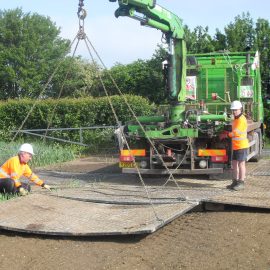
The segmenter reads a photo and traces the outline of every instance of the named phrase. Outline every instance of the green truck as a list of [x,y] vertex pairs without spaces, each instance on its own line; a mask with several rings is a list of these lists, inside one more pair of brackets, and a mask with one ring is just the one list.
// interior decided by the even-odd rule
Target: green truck
[[226,170],[230,170],[232,166],[232,148],[230,139],[220,141],[219,134],[225,130],[231,131],[231,116],[230,105],[233,100],[240,100],[243,105],[244,113],[248,121],[248,129],[249,149],[248,160],[258,161],[262,153],[265,130],[263,122],[263,107],[261,91],[261,82],[259,62],[259,52],[248,52],[232,53],[225,51],[215,53],[192,55],[187,55],[182,21],[175,14],[156,4],[155,0],[118,0],[118,8],[115,13],[116,17],[126,16],[140,21],[142,25],[147,25],[162,31],[168,46],[167,58],[163,63],[164,76],[170,104],[160,115],[134,117],[121,128],[122,140],[119,144],[123,146],[121,150],[119,164],[124,173],[135,173],[139,170],[141,174],[223,174]]

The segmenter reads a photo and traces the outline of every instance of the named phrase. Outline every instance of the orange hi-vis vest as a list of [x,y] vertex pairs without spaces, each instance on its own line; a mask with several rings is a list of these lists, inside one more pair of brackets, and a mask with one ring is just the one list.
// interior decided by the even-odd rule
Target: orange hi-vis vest
[[233,150],[237,150],[242,149],[249,148],[249,142],[247,138],[247,121],[244,115],[242,115],[238,118],[233,120],[232,125],[232,133],[231,131],[228,135],[231,139],[232,137],[232,144]]
[[0,168],[0,180],[1,182],[1,178],[11,178],[15,183],[15,187],[19,187],[21,186],[21,182],[19,180],[21,176],[25,176],[26,177],[31,181],[40,186],[42,186],[44,182],[40,180],[38,176],[33,173],[28,165],[20,162],[20,160],[19,156],[14,156],[5,162]]

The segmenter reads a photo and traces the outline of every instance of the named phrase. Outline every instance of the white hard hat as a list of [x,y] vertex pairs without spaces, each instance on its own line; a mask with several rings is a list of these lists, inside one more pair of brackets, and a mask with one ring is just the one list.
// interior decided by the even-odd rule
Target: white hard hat
[[32,154],[30,155],[34,155],[34,153],[32,145],[27,143],[25,143],[21,145],[19,149],[19,152],[26,152]]
[[240,101],[236,100],[237,101],[233,101],[231,104],[231,105],[230,109],[233,110],[237,110],[242,108],[242,103]]

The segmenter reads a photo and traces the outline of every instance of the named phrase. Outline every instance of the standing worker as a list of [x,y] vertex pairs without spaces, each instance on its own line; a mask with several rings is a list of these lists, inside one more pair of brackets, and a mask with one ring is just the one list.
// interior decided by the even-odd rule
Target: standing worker
[[224,132],[220,134],[220,139],[231,138],[232,140],[233,156],[232,160],[233,168],[233,181],[231,185],[227,186],[227,188],[232,189],[238,191],[244,189],[245,180],[246,174],[246,166],[245,164],[247,157],[249,145],[249,142],[247,138],[247,122],[246,118],[243,114],[243,109],[241,101],[236,100],[231,103],[231,108],[234,118],[232,122],[232,132]]
[[19,194],[23,196],[28,194],[31,189],[30,185],[27,183],[22,183],[18,180],[23,176],[27,177],[31,181],[40,186],[50,191],[50,186],[45,184],[38,176],[34,174],[30,168],[27,163],[29,162],[34,154],[32,144],[25,143],[20,146],[19,150],[18,155],[11,158],[6,161],[0,168],[0,193],[15,194]]

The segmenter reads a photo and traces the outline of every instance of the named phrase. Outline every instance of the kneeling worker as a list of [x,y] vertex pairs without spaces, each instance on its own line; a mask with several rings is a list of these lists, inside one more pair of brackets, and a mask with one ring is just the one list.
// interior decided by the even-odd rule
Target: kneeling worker
[[0,168],[0,193],[19,194],[23,196],[28,194],[31,190],[30,185],[25,183],[21,183],[19,180],[21,176],[24,176],[37,185],[42,187],[50,191],[50,186],[45,184],[38,176],[34,174],[30,168],[27,163],[29,162],[34,154],[32,145],[27,143],[21,145],[17,156],[15,156],[7,160]]

